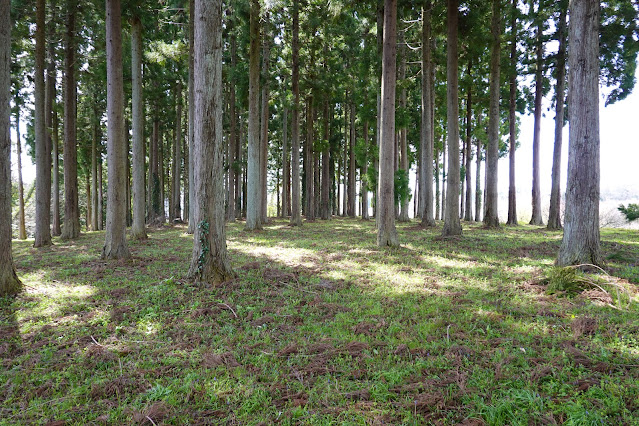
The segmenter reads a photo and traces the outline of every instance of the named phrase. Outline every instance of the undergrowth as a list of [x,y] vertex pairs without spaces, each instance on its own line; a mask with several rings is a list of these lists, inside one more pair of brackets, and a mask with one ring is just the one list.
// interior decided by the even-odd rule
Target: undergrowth
[[245,232],[242,223],[228,225],[229,253],[239,278],[216,287],[186,281],[193,241],[182,226],[150,230],[148,241],[129,241],[133,259],[111,263],[99,260],[104,233],[88,233],[71,242],[56,241],[52,248],[32,249],[32,242],[14,242],[16,266],[26,288],[18,298],[0,300],[0,424],[235,424],[461,424],[517,425],[540,424],[639,424],[639,324],[637,320],[636,285],[639,281],[639,235],[634,231],[604,230],[602,246],[608,257],[604,275],[552,268],[562,234],[527,226],[488,230],[468,224],[461,239],[440,239],[441,228],[423,229],[410,223],[399,225],[400,249],[377,249],[373,221],[338,219],[294,228],[277,219],[259,232]]

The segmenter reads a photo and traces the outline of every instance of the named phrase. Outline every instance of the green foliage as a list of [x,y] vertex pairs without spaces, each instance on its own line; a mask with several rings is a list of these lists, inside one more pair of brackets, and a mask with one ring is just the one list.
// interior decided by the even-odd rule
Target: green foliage
[[623,204],[618,207],[618,210],[625,216],[627,221],[631,222],[635,220],[639,219],[639,204],[634,204],[630,203],[626,208]]
[[545,279],[547,286],[546,290],[548,294],[564,293],[569,296],[573,296],[579,293],[589,286],[589,281],[580,270],[574,267],[552,267],[549,271]]
[[398,169],[395,173],[394,178],[394,184],[395,204],[400,205],[405,202],[410,201],[412,196],[411,191],[409,185],[409,176],[408,172],[402,169]]

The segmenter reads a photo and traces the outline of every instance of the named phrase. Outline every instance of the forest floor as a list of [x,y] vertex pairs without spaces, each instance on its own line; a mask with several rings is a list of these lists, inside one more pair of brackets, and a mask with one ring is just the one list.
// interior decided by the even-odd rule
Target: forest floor
[[[467,223],[462,238],[441,239],[441,228],[423,229],[414,223],[398,224],[401,249],[377,249],[374,220],[337,219],[293,228],[277,219],[259,232],[244,232],[242,223],[228,225],[228,247],[239,278],[216,287],[195,285],[185,280],[193,241],[182,226],[151,229],[147,241],[130,241],[132,260],[117,262],[99,261],[104,233],[86,233],[73,242],[56,241],[52,248],[32,249],[32,241],[14,241],[15,263],[26,290],[16,298],[0,300],[0,424],[286,424],[379,424],[552,425],[639,424],[639,325],[637,287],[639,280],[639,232],[604,229],[601,240],[608,274],[563,274],[552,266],[562,233],[526,226],[488,230]],[[548,276],[552,286],[576,290],[572,293],[548,293]]]

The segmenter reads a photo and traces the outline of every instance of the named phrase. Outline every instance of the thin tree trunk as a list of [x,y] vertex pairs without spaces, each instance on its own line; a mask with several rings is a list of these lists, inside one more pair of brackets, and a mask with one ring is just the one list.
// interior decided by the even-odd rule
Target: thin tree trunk
[[433,164],[434,160],[433,131],[432,123],[433,119],[433,111],[431,107],[431,99],[433,95],[431,88],[432,69],[431,34],[432,4],[431,0],[426,0],[422,12],[422,98],[421,147],[420,151],[421,155],[421,161],[420,172],[421,178],[419,186],[421,196],[419,208],[421,212],[422,226],[435,226],[435,219],[433,215]]
[[131,230],[131,237],[134,239],[147,239],[145,227],[145,200],[144,177],[145,167],[144,144],[144,104],[142,92],[142,25],[140,20],[136,15],[131,22],[131,52],[132,74],[132,105],[133,161],[132,167],[133,181],[133,222]]
[[[482,208],[481,210],[483,194],[481,188],[481,174],[482,152],[481,140],[477,137],[476,146],[476,168],[475,191],[475,222],[480,222],[482,219]],[[481,127],[481,117],[477,117],[477,125]]]
[[124,136],[124,103],[122,57],[121,12],[119,0],[107,0],[106,7],[107,70],[107,124],[107,152],[108,170],[107,213],[105,243],[102,253],[102,259],[119,259],[131,257],[126,242],[126,201],[124,197],[126,193],[126,164],[128,153]]
[[[236,193],[237,175],[236,170],[238,166],[238,158],[236,157],[237,147],[236,145],[238,141],[237,136],[237,111],[235,85],[231,83],[229,89],[230,118],[229,147],[228,192],[228,201],[226,215],[227,222],[235,222]],[[231,38],[231,68],[236,71],[237,63],[237,44],[236,37],[234,34]]]
[[282,170],[283,168],[282,177],[282,208],[281,213],[282,217],[287,217],[289,206],[288,188],[290,179],[289,162],[290,154],[288,146],[288,110],[285,104],[283,107],[282,128]]
[[566,35],[567,23],[567,7],[562,6],[559,24],[559,47],[557,57],[557,72],[555,129],[555,135],[552,172],[552,184],[549,215],[547,228],[551,230],[561,229],[561,188],[560,184],[561,178],[561,154],[563,138],[564,116],[565,86]]
[[[35,66],[34,119],[36,167],[36,203],[35,238],[34,247],[40,247],[51,245],[50,218],[50,154],[47,148],[45,113],[45,86],[44,82],[45,60],[45,0],[37,0],[36,5],[36,30],[35,34],[36,44]],[[6,119],[3,115],[2,120]]]
[[484,219],[484,224],[486,227],[493,228],[499,227],[498,208],[498,168],[500,133],[499,129],[500,125],[500,111],[499,107],[500,97],[500,68],[501,46],[501,9],[500,4],[501,0],[493,0],[492,5],[491,34],[492,43],[491,48],[490,75],[490,87],[489,116],[488,143],[486,161],[486,201]]
[[441,201],[441,219],[445,221],[446,201],[447,179],[447,174],[446,170],[447,164],[447,145],[446,136],[443,136],[442,147],[443,145],[442,156],[442,178]]
[[573,41],[569,57],[569,92],[568,96],[570,100],[569,117],[570,124],[568,170],[564,235],[556,263],[561,266],[581,264],[600,264],[602,260],[600,245],[599,217],[600,178],[599,93],[599,40],[600,2],[594,0],[570,1],[570,14],[569,39]]
[[223,181],[222,68],[222,14],[221,0],[195,0],[194,77],[195,106],[194,129],[194,149],[192,157],[194,161],[194,195],[193,203],[196,223],[194,237],[194,244],[189,275],[194,280],[214,285],[235,277],[229,262],[226,245]]
[[434,173],[435,181],[435,221],[440,220],[440,177],[439,168],[440,170],[439,163],[439,152],[435,152],[434,158],[435,166],[435,175]]
[[260,127],[259,104],[259,87],[260,71],[259,66],[260,26],[259,22],[260,6],[259,0],[251,0],[250,13],[249,91],[248,154],[247,172],[248,176],[247,185],[247,207],[246,230],[261,229],[261,213],[260,158]]
[[52,142],[53,147],[52,151],[53,157],[53,167],[52,212],[52,235],[57,236],[61,235],[60,201],[59,165],[59,122],[57,112],[54,110],[53,119]]
[[355,105],[351,99],[350,108],[350,126],[349,149],[348,156],[349,160],[348,167],[348,207],[347,213],[349,217],[355,217],[356,213],[355,209],[356,203],[356,177],[355,179],[356,170],[355,151],[354,153],[356,136],[355,129]]
[[516,68],[518,60],[517,47],[517,0],[512,0],[511,15],[511,40],[510,63],[509,92],[509,177],[508,210],[508,216],[507,225],[518,225],[516,202],[516,181],[515,168],[516,164],[515,157],[517,139],[516,130],[516,109],[517,81]]
[[92,215],[90,216],[91,224],[91,228],[94,232],[98,230],[98,193],[97,186],[98,188],[97,165],[97,149],[99,133],[99,119],[97,111],[97,108],[94,108],[93,127],[93,134],[91,152],[91,167],[92,185],[94,189],[91,198],[90,203],[92,206]]
[[302,226],[300,207],[300,193],[299,144],[299,47],[299,0],[293,0],[293,8],[292,49],[292,80],[293,102],[293,113],[291,134],[292,140],[292,178],[291,201],[291,226]]
[[304,164],[306,181],[306,200],[306,220],[315,220],[315,214],[314,195],[315,191],[314,184],[314,160],[315,154],[313,144],[313,140],[314,136],[313,131],[314,112],[313,103],[313,98],[312,96],[307,99],[307,105],[306,126],[307,128],[305,146],[306,150],[306,160]]
[[270,42],[269,35],[267,31],[268,19],[268,12],[264,17],[263,56],[263,61],[262,76],[263,80],[262,91],[261,122],[260,151],[260,219],[261,223],[267,223],[268,216],[267,212],[268,204],[268,177],[267,173],[268,165],[269,125],[269,73],[270,59],[269,55],[270,51]]
[[99,230],[104,230],[103,202],[104,198],[103,193],[103,174],[102,161],[101,156],[98,159],[98,195],[99,193],[98,200],[98,222]]
[[[362,200],[361,207],[362,208],[361,215],[363,220],[370,220],[369,211],[369,195],[368,197],[369,190],[369,186],[367,178],[368,170],[368,154],[365,154],[363,163],[361,166],[360,177],[361,187]],[[369,122],[365,120],[363,127],[363,132],[362,136],[366,150],[368,150],[369,140]],[[328,134],[326,138],[328,141]]]
[[173,152],[174,153],[173,158],[172,189],[172,206],[173,210],[170,218],[172,223],[177,220],[178,222],[182,220],[181,197],[181,170],[182,156],[181,152],[182,140],[182,128],[181,124],[182,110],[182,81],[178,79],[176,91],[176,117],[175,132]]
[[443,231],[443,236],[461,235],[462,231],[459,212],[460,165],[459,152],[459,114],[458,91],[458,14],[459,0],[448,0],[447,21],[448,32],[447,41],[447,116],[448,154],[448,177],[446,201],[445,220]]
[[379,247],[392,246],[399,246],[399,242],[395,224],[394,181],[394,166],[393,161],[395,145],[395,119],[396,85],[397,29],[397,0],[385,0],[384,7],[384,24],[383,45],[381,102],[380,145],[379,175],[378,179],[377,242]]
[[[16,274],[12,256],[12,229],[11,220],[7,219],[11,217],[11,153],[10,120],[11,74],[11,21],[9,12],[10,8],[10,0],[0,0],[0,8],[3,12],[0,16],[0,216],[3,220],[0,220],[0,297],[17,294],[21,291],[22,285]],[[44,17],[44,0],[38,1],[39,22],[43,25]],[[44,44],[42,28],[38,35],[41,43]],[[45,126],[43,121],[41,127]]]
[[62,239],[76,239],[80,234],[77,172],[77,140],[76,136],[77,92],[75,73],[75,53],[76,48],[75,39],[75,23],[77,4],[77,0],[67,0],[67,31],[65,39],[65,45],[64,104],[64,175],[65,197],[65,212]]
[[[54,107],[56,96],[56,82],[57,78],[55,70],[55,48],[57,44],[57,37],[55,24],[56,22],[56,0],[50,1],[51,17],[48,24],[48,52],[45,88],[45,112],[46,140],[47,172],[45,178],[47,207],[46,208],[49,218],[47,222],[47,227],[51,222],[51,189],[52,183],[51,176],[52,160],[51,156],[53,143],[53,121]],[[59,233],[54,233],[54,235],[59,235]]]
[[[409,177],[409,164],[407,155],[408,151],[407,140],[407,129],[404,127],[399,129],[398,148],[399,161],[398,168],[406,172],[406,177]],[[402,33],[400,44],[401,59],[398,74],[399,74],[398,79],[403,82],[406,78],[406,44]],[[399,222],[409,222],[409,194],[406,194],[406,198],[400,201],[400,212],[398,218]],[[407,108],[407,91],[405,87],[402,87],[399,99],[399,107],[404,110]]]
[[[533,148],[533,166],[532,189],[532,216],[530,222],[531,225],[543,225],[541,209],[540,174],[540,142],[541,122],[543,89],[543,50],[544,52],[542,37],[543,33],[542,22],[537,22],[536,47],[536,77],[534,123]],[[541,6],[539,3],[537,13],[539,15]]]
[[188,93],[188,149],[189,153],[188,170],[189,181],[188,184],[189,204],[188,213],[188,233],[193,234],[195,230],[194,215],[194,210],[193,205],[196,195],[194,192],[194,171],[193,169],[194,157],[194,77],[194,0],[189,0],[189,70]]
[[85,183],[87,198],[86,221],[85,220],[86,226],[86,231],[92,231],[91,227],[92,213],[93,215],[91,203],[92,193],[91,182],[91,178],[89,170],[85,174]]
[[[466,130],[465,153],[465,173],[466,183],[464,220],[469,222],[473,220],[472,209],[472,176],[471,172],[472,162],[472,84],[468,89],[466,109]],[[472,64],[469,60],[469,74],[472,66]]]
[[15,123],[15,128],[17,137],[16,142],[17,165],[18,173],[19,206],[19,239],[24,240],[27,238],[25,221],[25,215],[24,190],[22,172],[22,163],[21,159],[22,147],[20,133],[20,107],[18,102],[16,100]]

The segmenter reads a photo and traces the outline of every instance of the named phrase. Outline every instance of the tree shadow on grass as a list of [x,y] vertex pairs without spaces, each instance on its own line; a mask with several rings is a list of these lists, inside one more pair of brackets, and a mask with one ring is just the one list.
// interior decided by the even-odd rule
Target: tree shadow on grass
[[[269,229],[258,236],[264,243],[243,243],[247,235],[236,226],[229,227],[231,254],[239,278],[218,286],[195,286],[184,280],[191,251],[190,238],[179,238],[180,229],[152,231],[150,241],[131,244],[134,261],[118,263],[84,259],[82,249],[68,249],[69,259],[57,259],[71,268],[47,268],[47,256],[34,260],[28,276],[34,278],[33,289],[20,296],[11,306],[23,352],[2,361],[11,364],[0,373],[9,385],[1,387],[8,416],[21,424],[58,420],[83,423],[102,421],[115,424],[152,421],[185,424],[287,422],[458,423],[470,418],[490,419],[506,411],[533,422],[569,420],[578,414],[613,412],[619,422],[638,414],[629,390],[617,399],[594,403],[597,393],[611,391],[607,384],[631,389],[638,377],[627,365],[637,363],[630,341],[619,337],[634,333],[628,315],[584,302],[546,296],[531,284],[504,280],[499,269],[500,258],[470,260],[476,254],[452,253],[449,244],[425,246],[403,234],[411,246],[396,250],[380,250],[361,236],[372,227],[331,234],[330,229],[344,224],[308,224],[292,239],[281,241],[292,232]],[[83,245],[91,252],[99,253],[101,235],[89,236]],[[20,247],[17,264],[29,263],[29,251]],[[286,257],[303,248],[305,259]],[[342,238],[352,246],[349,251],[342,250]],[[49,389],[48,394],[36,395],[39,388]],[[585,324],[572,326],[581,317]],[[268,248],[283,246],[282,252]],[[484,278],[492,272],[493,282]]]

